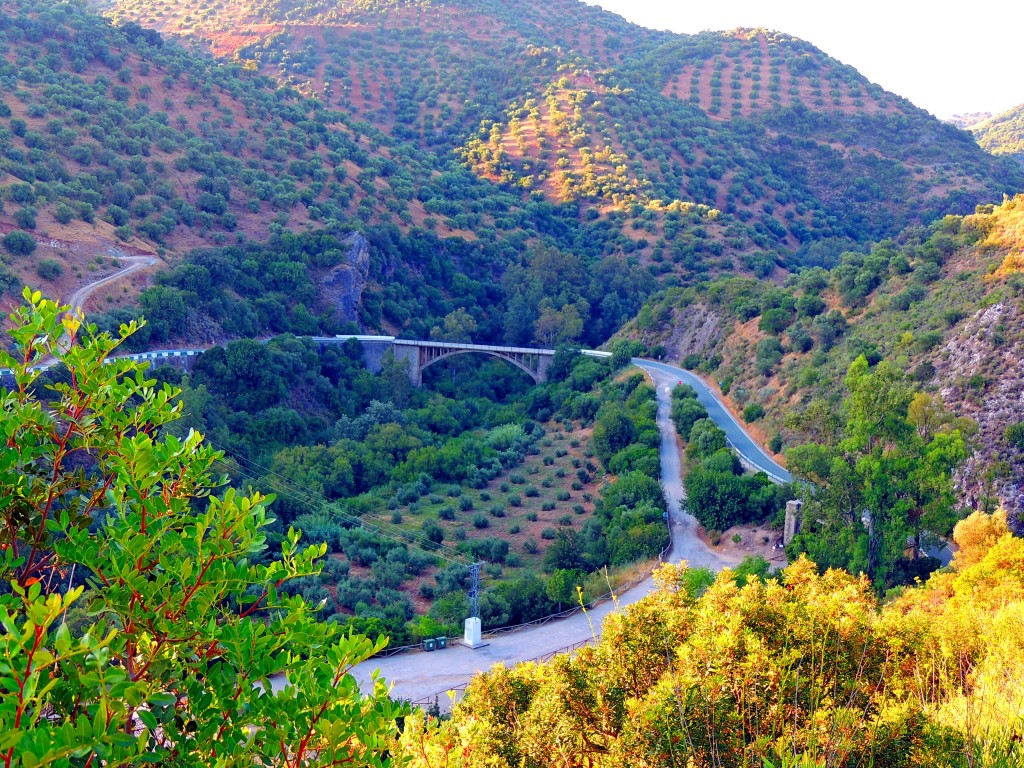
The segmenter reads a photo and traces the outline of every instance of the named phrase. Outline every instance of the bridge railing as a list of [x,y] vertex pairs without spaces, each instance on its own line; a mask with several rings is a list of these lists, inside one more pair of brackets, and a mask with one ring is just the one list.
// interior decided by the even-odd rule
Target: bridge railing
[[742,466],[747,469],[756,473],[763,473],[774,483],[778,485],[783,485],[791,481],[777,474],[754,463],[746,456],[727,438],[727,442],[731,450],[738,458]]

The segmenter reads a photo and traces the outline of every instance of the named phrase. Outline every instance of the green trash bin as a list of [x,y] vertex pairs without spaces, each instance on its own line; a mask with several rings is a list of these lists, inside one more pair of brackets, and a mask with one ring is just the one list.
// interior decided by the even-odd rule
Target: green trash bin
[[426,639],[423,644],[424,646],[424,650],[429,652],[435,650],[436,644],[436,639]]
[[440,637],[436,639],[436,645],[437,649],[445,649],[447,645],[447,637]]

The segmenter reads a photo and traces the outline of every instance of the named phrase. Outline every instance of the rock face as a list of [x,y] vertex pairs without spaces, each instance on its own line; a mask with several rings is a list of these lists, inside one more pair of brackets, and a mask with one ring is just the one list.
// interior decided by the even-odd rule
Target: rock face
[[358,322],[362,294],[368,282],[370,259],[369,241],[360,233],[353,233],[344,240],[347,250],[343,261],[332,268],[324,277],[322,284],[324,292],[337,309],[339,318],[345,321]]
[[672,335],[664,342],[669,360],[681,360],[691,354],[707,354],[716,347],[723,337],[723,319],[719,313],[704,305],[696,304],[683,309],[673,309]]
[[[1018,531],[1024,527],[1024,455],[1005,441],[1004,432],[1008,426],[1024,421],[1024,315],[1019,300],[1011,299],[981,310],[964,324],[949,340],[935,364],[943,398],[960,414],[974,418],[979,426],[977,453],[957,473],[956,480],[964,500],[976,509],[982,496],[995,491],[1007,509]],[[1004,472],[987,480],[982,468],[992,466],[1003,461]]]

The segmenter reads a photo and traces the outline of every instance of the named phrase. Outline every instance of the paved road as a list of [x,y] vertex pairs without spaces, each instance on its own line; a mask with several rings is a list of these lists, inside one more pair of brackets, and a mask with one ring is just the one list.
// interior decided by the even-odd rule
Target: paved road
[[[443,692],[465,684],[475,674],[499,663],[511,664],[540,657],[595,638],[605,617],[614,610],[636,602],[653,590],[653,581],[649,578],[621,596],[614,603],[610,601],[588,612],[487,640],[488,646],[474,650],[458,645],[441,651],[404,653],[388,658],[372,659],[356,667],[353,673],[360,685],[367,690],[373,671],[378,670],[393,687],[393,696],[416,701],[437,695],[443,708],[448,700]],[[669,511],[672,546],[667,558],[671,562],[685,561],[694,566],[706,566],[716,570],[737,565],[741,558],[724,558],[709,548],[697,535],[698,523],[694,517],[685,512],[679,445],[671,418],[671,388],[679,379],[676,369],[642,361],[634,361],[651,374],[657,388],[658,413],[657,420],[662,439],[661,448],[662,475]],[[277,688],[281,681],[274,681]]]
[[693,387],[697,392],[699,400],[708,412],[710,418],[724,431],[731,446],[748,462],[757,470],[764,471],[772,478],[784,482],[790,482],[792,478],[789,472],[770,457],[746,432],[740,423],[700,378],[683,369],[663,363],[637,359],[633,359],[634,363],[654,374],[658,373],[663,381],[668,381],[672,386],[680,381]]
[[135,256],[120,257],[119,261],[123,263],[127,262],[128,266],[112,274],[84,286],[76,291],[67,302],[73,312],[77,310],[84,310],[85,304],[91,293],[103,286],[116,281],[132,273],[149,267],[159,262],[156,257]]

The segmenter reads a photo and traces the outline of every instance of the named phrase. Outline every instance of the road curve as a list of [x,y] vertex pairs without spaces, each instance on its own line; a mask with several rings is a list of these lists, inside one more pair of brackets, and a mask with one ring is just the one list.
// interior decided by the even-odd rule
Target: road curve
[[633,363],[673,385],[680,382],[690,385],[697,391],[698,399],[707,411],[709,416],[725,433],[731,447],[756,470],[763,471],[775,480],[788,483],[792,481],[792,476],[787,470],[776,462],[753,440],[740,423],[711,390],[700,378],[686,370],[663,363],[641,359],[633,359]]
[[[648,578],[617,598],[583,614],[489,639],[486,646],[475,650],[459,645],[431,653],[415,652],[369,660],[355,667],[353,674],[363,690],[370,690],[372,675],[377,670],[392,687],[392,696],[416,701],[437,695],[443,709],[448,701],[443,692],[465,684],[477,673],[488,669],[499,663],[510,664],[535,659],[593,639],[600,633],[601,623],[610,612],[638,601],[654,589],[653,580]],[[668,562],[686,561],[692,566],[704,566],[716,570],[739,564],[740,558],[727,558],[712,550],[697,534],[699,525],[694,517],[685,512],[679,445],[675,429],[671,421],[671,387],[679,380],[674,370],[662,370],[645,361],[634,361],[651,375],[656,385],[658,410],[657,421],[661,437],[661,468],[669,515],[671,547],[667,557]],[[271,681],[278,690],[284,681]]]
[[90,295],[96,290],[135,272],[149,267],[159,262],[156,257],[138,256],[124,256],[119,258],[120,263],[130,262],[126,267],[86,285],[80,288],[71,295],[67,302],[73,312],[80,310],[84,312],[84,306]]

